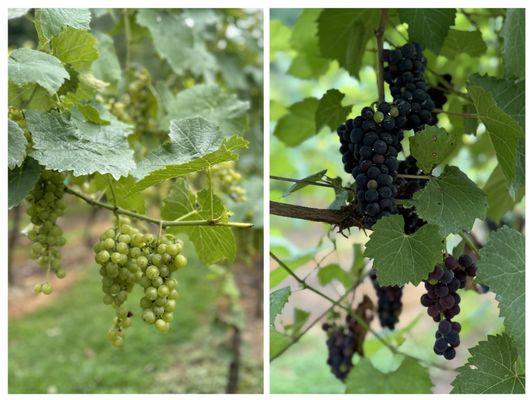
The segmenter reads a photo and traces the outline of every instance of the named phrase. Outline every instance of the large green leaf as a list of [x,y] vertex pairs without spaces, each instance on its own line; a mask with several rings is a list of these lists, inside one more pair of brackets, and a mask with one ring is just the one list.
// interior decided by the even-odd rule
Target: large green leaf
[[290,44],[293,49],[297,50],[297,54],[292,61],[288,72],[292,75],[304,79],[318,78],[325,73],[329,65],[329,60],[321,56],[318,41],[318,33],[316,21],[322,9],[304,9],[298,18],[293,28],[290,38]]
[[203,170],[215,164],[238,159],[238,155],[235,151],[248,146],[248,142],[240,136],[234,136],[224,139],[218,127],[201,118],[188,118],[177,121],[172,121],[170,125],[170,141],[164,144],[141,161],[133,174],[139,181],[132,191],[140,191],[165,180]]
[[440,54],[450,59],[453,59],[463,53],[467,54],[472,57],[478,57],[484,54],[488,48],[483,40],[481,32],[477,30],[473,31],[463,31],[452,29],[450,29],[446,37]]
[[[184,179],[178,179],[165,201],[160,215],[166,220],[174,220],[180,218],[184,221],[197,220],[208,220],[220,218],[220,222],[228,222],[227,212],[221,200],[208,189],[204,189],[196,195],[192,193]],[[236,242],[230,227],[220,226],[175,226],[167,229],[168,232],[177,234],[182,233],[186,234],[193,243],[199,258],[205,265],[209,265],[226,260],[230,262],[234,261],[236,254]]]
[[89,32],[68,27],[51,40],[52,53],[65,64],[67,64],[78,71],[88,70],[99,55],[96,46],[96,38]]
[[509,211],[512,210],[516,202],[520,201],[524,194],[524,190],[521,190],[517,193],[515,201],[512,198],[508,193],[506,180],[501,168],[498,164],[491,174],[484,186],[483,191],[486,193],[488,206],[487,211],[487,217],[498,223],[504,214]]
[[487,341],[482,341],[475,347],[470,350],[471,355],[467,364],[457,369],[458,374],[452,383],[453,388],[451,393],[456,394],[467,394],[471,393],[490,394],[525,394],[525,378],[524,371],[521,370],[517,361],[517,352],[510,337],[506,334],[494,336],[488,336]]
[[416,158],[418,166],[427,173],[431,172],[433,167],[443,161],[454,149],[456,145],[456,138],[441,127],[431,126],[427,126],[423,131],[419,132],[409,138],[411,154]]
[[10,209],[21,203],[22,201],[33,188],[38,180],[41,172],[41,167],[37,161],[30,157],[27,157],[25,161],[21,167],[16,167],[13,169],[9,170],[8,177],[8,208]]
[[446,166],[444,172],[438,177],[432,178],[422,190],[415,193],[412,202],[421,218],[432,224],[438,225],[443,236],[453,233],[457,233],[463,230],[469,231],[473,225],[475,218],[483,219],[486,214],[487,202],[485,193],[458,168],[454,166]]
[[506,113],[498,106],[490,92],[480,86],[474,85],[468,85],[468,91],[474,104],[480,119],[486,127],[495,149],[499,163],[507,180],[511,195],[514,196],[517,190],[524,182],[524,132],[515,119],[510,116]]
[[249,109],[249,103],[246,101],[239,101],[236,95],[224,92],[219,86],[208,84],[201,84],[179,92],[169,103],[164,105],[167,111],[167,115],[163,121],[163,125],[166,129],[172,119],[180,119],[192,117],[202,117],[208,121],[218,126],[224,135],[242,134],[246,132],[248,128],[248,118],[247,113]]
[[8,60],[8,72],[9,80],[19,86],[23,86],[29,83],[36,83],[48,91],[50,95],[54,95],[61,86],[64,81],[69,78],[69,74],[63,66],[60,60],[53,56],[39,51],[26,48],[14,49]]
[[513,76],[521,79],[525,79],[525,8],[519,9],[507,9],[504,23],[501,34],[504,41],[504,45],[503,49],[504,57],[505,72],[507,76]]
[[275,323],[275,318],[281,313],[289,298],[291,294],[291,287],[287,286],[270,293],[270,318],[269,322],[272,327]]
[[138,10],[136,20],[138,24],[147,28],[150,32],[153,38],[154,46],[160,57],[168,61],[169,65],[176,74],[181,74],[188,70],[196,75],[200,75],[209,70],[215,69],[216,63],[214,58],[205,48],[203,44],[195,39],[193,31],[185,22],[185,17],[175,10],[153,9],[142,8]]
[[454,8],[449,8],[441,9],[435,8],[431,9],[415,8],[402,8],[398,10],[401,22],[408,24],[408,31],[410,41],[418,42],[435,53],[438,54],[448,34],[450,28],[454,23],[456,11]]
[[36,26],[41,42],[45,42],[55,36],[61,33],[64,27],[68,26],[77,29],[86,30],[90,30],[91,13],[89,9],[79,8],[44,8],[40,9],[37,9],[35,15]]
[[365,358],[361,358],[360,362],[352,369],[346,379],[346,393],[351,394],[408,394],[431,393],[432,384],[428,369],[419,364],[418,361],[410,357],[406,357],[395,371],[384,373],[375,368],[369,359]]
[[337,60],[341,66],[345,69],[352,75],[358,78],[367,44],[370,38],[374,37],[374,33],[379,21],[379,9],[327,9],[322,11],[318,19],[318,31],[319,45],[322,55],[329,58]]
[[26,147],[28,143],[23,131],[15,121],[8,119],[8,168],[12,169],[15,167],[19,167],[23,162],[25,158],[26,154]]
[[478,280],[489,286],[490,290],[494,292],[499,303],[500,313],[505,319],[505,324],[508,333],[512,336],[520,356],[524,361],[525,349],[525,240],[523,235],[519,232],[504,225],[496,231],[491,233],[488,242],[480,251],[480,259],[478,263]]
[[289,146],[296,146],[298,145],[313,135],[317,133],[315,122],[315,114],[318,107],[318,99],[311,97],[291,105],[288,110],[288,113],[281,117],[275,126],[274,135]]
[[334,132],[341,123],[344,122],[351,111],[352,106],[342,106],[341,102],[345,95],[336,89],[329,89],[322,97],[319,101],[315,116],[316,131],[318,132],[325,126],[327,126]]
[[22,109],[29,109],[41,111],[48,111],[53,105],[53,99],[46,89],[34,83],[28,83],[21,87],[10,81],[8,83],[8,101],[10,106]]
[[92,71],[97,78],[107,82],[114,83],[118,82],[121,77],[121,68],[116,53],[113,40],[110,36],[101,32],[95,32],[94,34],[97,40],[97,47],[100,57],[92,65]]
[[45,113],[34,111],[30,111],[25,114],[29,130],[32,134],[34,145],[33,157],[49,169],[61,171],[72,171],[75,176],[87,175],[96,172],[104,174],[109,172],[116,179],[129,174],[135,167],[133,152],[128,145],[127,137],[130,133],[129,127],[113,118],[109,125],[99,125],[90,123],[83,120],[81,115],[77,114],[68,115],[55,112]]
[[374,259],[374,267],[378,270],[379,283],[384,286],[395,285],[403,285],[410,282],[416,285],[428,275],[442,258],[442,239],[437,225],[426,224],[411,235],[405,235],[404,230],[404,219],[398,215],[394,215],[381,218],[377,222],[366,246],[365,255]]

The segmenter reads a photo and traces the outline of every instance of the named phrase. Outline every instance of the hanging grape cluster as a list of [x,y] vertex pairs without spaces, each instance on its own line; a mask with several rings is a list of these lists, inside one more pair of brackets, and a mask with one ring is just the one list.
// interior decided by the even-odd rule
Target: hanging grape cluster
[[246,202],[246,191],[240,184],[242,180],[242,175],[235,170],[234,162],[225,162],[213,166],[211,170],[215,180],[221,183],[221,191],[230,197],[234,202]]
[[[436,86],[429,87],[428,91],[427,91],[430,97],[433,101],[436,109],[443,109],[443,107],[448,100],[446,94],[447,90],[448,90],[447,86],[451,84],[452,80],[452,76],[449,74],[442,74]],[[432,112],[432,119],[429,125],[437,125],[438,121],[438,116],[436,112]],[[442,83],[446,81],[446,84]]]
[[177,289],[177,281],[170,276],[173,272],[186,265],[187,259],[181,254],[182,244],[171,235],[165,235],[157,240],[151,233],[143,233],[131,225],[129,219],[121,217],[115,227],[104,232],[99,241],[94,247],[96,261],[100,266],[100,274],[102,278],[103,302],[113,307],[115,311],[115,317],[108,336],[114,346],[119,346],[123,344],[124,332],[131,324],[132,313],[123,306],[129,294],[138,282],[144,289],[144,296],[140,299],[140,304],[143,310],[142,316],[145,321],[154,325],[157,330],[164,332],[169,331],[169,325],[172,320],[176,305],[175,301],[178,297]]
[[[65,186],[63,182],[63,174],[54,171],[46,170],[42,172],[38,181],[33,189],[27,197],[29,204],[27,212],[33,226],[27,235],[32,242],[30,254],[32,259],[36,260],[40,266],[48,271],[52,271],[59,279],[65,277],[65,272],[61,264],[61,259],[60,248],[64,245],[66,241],[63,235],[63,231],[57,223],[57,219],[63,214],[67,204],[63,198]],[[53,290],[51,284],[48,281],[34,286],[34,292],[39,293],[50,294]]]
[[457,291],[466,287],[467,279],[476,277],[477,267],[469,255],[462,255],[457,259],[450,255],[445,258],[443,266],[436,266],[425,282],[426,293],[422,295],[420,300],[422,305],[427,308],[427,313],[434,321],[439,323],[434,350],[436,354],[444,356],[448,361],[455,357],[456,353],[455,349],[460,343],[459,336],[460,324],[451,320],[460,313],[460,308],[459,304],[461,300],[460,296]]
[[423,54],[423,48],[417,43],[407,43],[398,49],[388,50],[383,50],[383,59],[387,64],[384,70],[384,79],[389,85],[391,94],[397,107],[398,107],[402,114],[407,115],[407,120],[403,129],[418,131],[422,130],[425,124],[429,124],[432,120],[432,112],[436,106],[427,91],[427,86],[425,80],[424,73],[427,61]]
[[330,367],[332,373],[340,380],[344,381],[350,371],[353,367],[352,358],[355,353],[363,357],[363,344],[367,331],[367,327],[373,318],[373,305],[368,297],[365,295],[363,300],[354,312],[357,316],[365,321],[365,326],[358,321],[352,314],[347,314],[344,323],[339,324],[335,321],[327,322],[322,325],[322,329],[326,332],[327,336],[326,342],[328,350],[328,356],[327,363]]
[[357,201],[358,210],[364,217],[364,225],[370,227],[381,217],[397,212],[393,199],[398,194],[395,182],[398,165],[397,155],[401,149],[400,143],[403,138],[403,132],[401,128],[405,121],[405,116],[400,114],[399,110],[394,105],[387,103],[380,103],[376,111],[369,107],[364,107],[360,116],[345,122],[337,130],[341,144],[340,150],[345,170],[353,175],[356,181]]
[[377,306],[377,310],[380,323],[383,328],[389,328],[390,330],[394,330],[396,325],[399,320],[399,317],[402,310],[402,303],[403,287],[395,285],[391,286],[381,286],[378,284],[376,271],[372,270],[370,275],[373,286],[376,292],[378,301]]

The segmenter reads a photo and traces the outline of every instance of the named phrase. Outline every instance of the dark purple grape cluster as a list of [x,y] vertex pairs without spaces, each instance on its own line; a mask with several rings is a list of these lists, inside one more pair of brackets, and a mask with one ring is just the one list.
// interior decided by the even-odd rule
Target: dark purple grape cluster
[[[457,291],[465,287],[467,282],[468,277],[474,278],[476,276],[477,268],[470,256],[464,254],[457,259],[452,256],[446,256],[443,267],[436,266],[425,282],[426,293],[422,295],[420,300],[422,305],[427,307],[427,313],[435,322],[439,322],[439,327],[436,336],[436,342],[434,348],[435,353],[443,356],[449,360],[455,357],[454,347],[459,346],[459,338],[458,333],[460,329],[452,319],[461,312],[459,304],[461,299]],[[447,322],[452,325],[455,324],[455,328],[448,330]],[[445,342],[445,347],[443,344],[442,338]]]
[[326,332],[328,337],[326,342],[328,349],[328,356],[327,363],[330,367],[332,373],[339,379],[344,381],[353,366],[352,361],[353,356],[357,351],[360,355],[362,350],[359,348],[360,340],[357,339],[356,321],[348,314],[346,317],[346,325],[339,325],[335,323],[324,323],[321,328]]
[[408,208],[410,207],[397,206],[398,212],[403,217],[404,221],[404,232],[409,235],[413,234],[421,227],[426,224],[426,221],[420,218],[417,214],[414,207]]
[[[404,178],[398,177],[396,181],[398,193],[396,198],[403,199],[411,199],[414,193],[425,187],[428,181],[425,179],[418,179]],[[405,175],[422,175],[422,171],[420,169],[417,165],[417,160],[413,156],[409,155],[406,159],[399,162],[398,170],[398,174]]]
[[380,323],[383,328],[388,328],[394,331],[396,323],[399,321],[399,317],[402,310],[402,303],[403,287],[397,286],[381,286],[378,284],[376,272],[373,270],[370,275],[372,283],[377,295],[378,301],[378,306],[377,310]]
[[345,171],[352,174],[356,181],[357,203],[359,211],[364,217],[364,225],[370,227],[381,217],[396,212],[394,199],[397,194],[397,188],[395,184],[397,171],[399,164],[397,157],[402,148],[400,143],[403,138],[403,132],[401,128],[405,122],[405,116],[401,115],[397,107],[389,103],[382,103],[378,105],[376,112],[372,107],[364,107],[360,115],[353,119],[348,120],[337,129],[341,144],[340,150]]
[[412,129],[416,131],[422,130],[424,126],[432,121],[432,112],[435,106],[427,91],[427,87],[424,75],[427,61],[423,54],[423,50],[420,44],[416,43],[407,43],[398,49],[390,50],[383,50],[383,59],[387,64],[384,70],[384,80],[389,84],[392,97],[401,114],[407,117],[406,123],[403,128],[406,130]]
[[[448,90],[446,86],[440,80],[437,85],[429,88],[427,92],[434,103],[436,109],[442,109],[448,100],[446,94]],[[441,75],[441,79],[450,84],[452,80],[452,75],[448,74]],[[433,112],[432,115],[432,119],[429,125],[437,125],[438,121],[437,113]]]

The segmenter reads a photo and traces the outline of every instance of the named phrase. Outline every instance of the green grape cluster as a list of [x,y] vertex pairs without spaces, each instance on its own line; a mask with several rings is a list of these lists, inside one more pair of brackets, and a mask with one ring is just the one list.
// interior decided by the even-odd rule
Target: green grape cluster
[[144,233],[132,226],[128,218],[120,218],[115,227],[103,233],[99,241],[94,247],[96,261],[100,266],[100,274],[102,278],[103,302],[114,307],[115,317],[111,328],[108,333],[108,337],[113,345],[118,346],[123,344],[124,332],[131,324],[132,313],[123,306],[134,286],[138,283],[145,289],[144,296],[140,301],[143,312],[142,316],[145,321],[154,325],[160,332],[167,332],[176,306],[177,292],[177,281],[171,278],[171,274],[178,269],[186,265],[187,259],[181,254],[182,244],[171,235],[165,235],[158,240],[150,233]]
[[216,165],[212,167],[212,171],[214,178],[221,184],[221,191],[231,197],[236,202],[246,202],[246,190],[242,187],[240,185],[242,179],[242,175],[235,170],[235,166],[233,162],[224,162]]
[[176,299],[178,298],[177,281],[172,278],[172,273],[179,269],[187,265],[187,258],[181,254],[183,246],[182,242],[178,240],[172,235],[166,234],[151,249],[152,251],[145,257],[141,258],[139,265],[143,272],[140,284],[144,289],[144,296],[140,299],[140,304],[143,310],[142,317],[144,321],[155,326],[156,329],[161,332],[168,332],[176,306]]
[[[36,260],[41,267],[47,270],[47,272],[51,271],[59,278],[65,277],[65,272],[61,264],[61,260],[60,247],[64,245],[66,241],[63,235],[63,231],[57,224],[57,219],[63,214],[66,207],[66,203],[63,198],[65,186],[63,182],[63,174],[53,171],[45,170],[33,189],[27,197],[29,204],[27,212],[33,226],[27,235],[32,242],[30,254],[32,259]],[[49,282],[34,285],[34,292],[39,293],[49,294],[54,290]]]

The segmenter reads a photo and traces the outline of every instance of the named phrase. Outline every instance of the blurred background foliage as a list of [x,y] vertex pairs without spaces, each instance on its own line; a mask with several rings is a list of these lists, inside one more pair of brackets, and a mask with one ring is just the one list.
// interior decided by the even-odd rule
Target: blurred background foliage
[[[371,30],[357,75],[348,72],[336,61],[322,56],[318,47],[318,27],[316,21],[322,9],[271,9],[270,18],[270,175],[302,179],[323,170],[329,178],[341,177],[345,186],[354,181],[343,169],[337,134],[325,125],[320,131],[313,130],[314,114],[311,107],[296,116],[297,123],[289,128],[277,129],[281,119],[290,113],[290,106],[310,97],[320,99],[327,90],[334,88],[346,95],[340,104],[353,106],[348,118],[353,118],[378,98],[376,76],[376,40]],[[271,215],[270,250],[307,282],[337,300],[344,290],[338,280],[324,279],[318,271],[337,264],[347,272],[353,263],[365,263],[361,248],[368,239],[365,233],[352,228],[347,239],[332,231],[328,225]],[[442,51],[437,56],[430,49],[425,50],[429,68],[425,75],[429,86],[437,85],[437,75],[451,73],[453,88],[464,93],[469,76],[476,73],[504,78],[502,32],[505,9],[458,9],[452,29],[480,32],[471,50],[455,52],[451,43],[444,43]],[[326,335],[317,324],[283,354],[272,361],[270,384],[272,393],[343,393],[346,387],[332,375],[327,364]],[[447,164],[456,165],[481,188],[485,186],[498,163],[492,143],[483,124],[445,114],[439,114],[439,125],[459,139],[457,149],[435,170],[436,175]],[[422,289],[407,285],[404,292],[404,305],[397,333],[383,330],[375,319],[371,325],[374,329],[397,345],[400,350],[430,361],[438,361],[432,350],[434,324],[419,304]],[[458,358],[446,364],[451,368],[464,364],[468,356],[467,349],[484,339],[487,334],[494,334],[503,330],[494,295],[468,292],[463,296],[461,313],[458,320],[465,327]],[[275,323],[276,330],[289,334],[294,323],[300,325],[300,331],[330,306],[328,302],[304,289],[273,261],[270,276],[270,291],[290,285],[293,294]],[[291,183],[270,179],[270,199],[275,201],[325,209],[336,199],[333,189],[309,185],[287,196]],[[522,231],[524,224],[524,198],[518,197],[517,203],[506,204],[502,211],[498,206],[509,196],[503,179],[489,184],[496,188],[488,198],[488,214],[495,224],[504,223]],[[398,358],[372,336],[364,343],[364,349],[374,366],[384,372],[394,368]],[[384,36],[386,49],[392,44],[400,46],[408,41],[408,25],[399,21],[398,10],[392,8]],[[435,393],[447,393],[456,372],[430,368]],[[447,95],[449,99],[444,110],[468,112],[459,96]],[[376,299],[370,283],[365,282],[350,302],[355,305],[367,294]],[[477,220],[473,229],[480,242],[486,240],[488,229],[485,222]],[[459,244],[461,239],[452,235],[447,242],[449,252]],[[402,146],[408,151],[408,132]],[[387,101],[391,101],[391,96],[385,84]],[[298,126],[306,130],[302,135]]]

